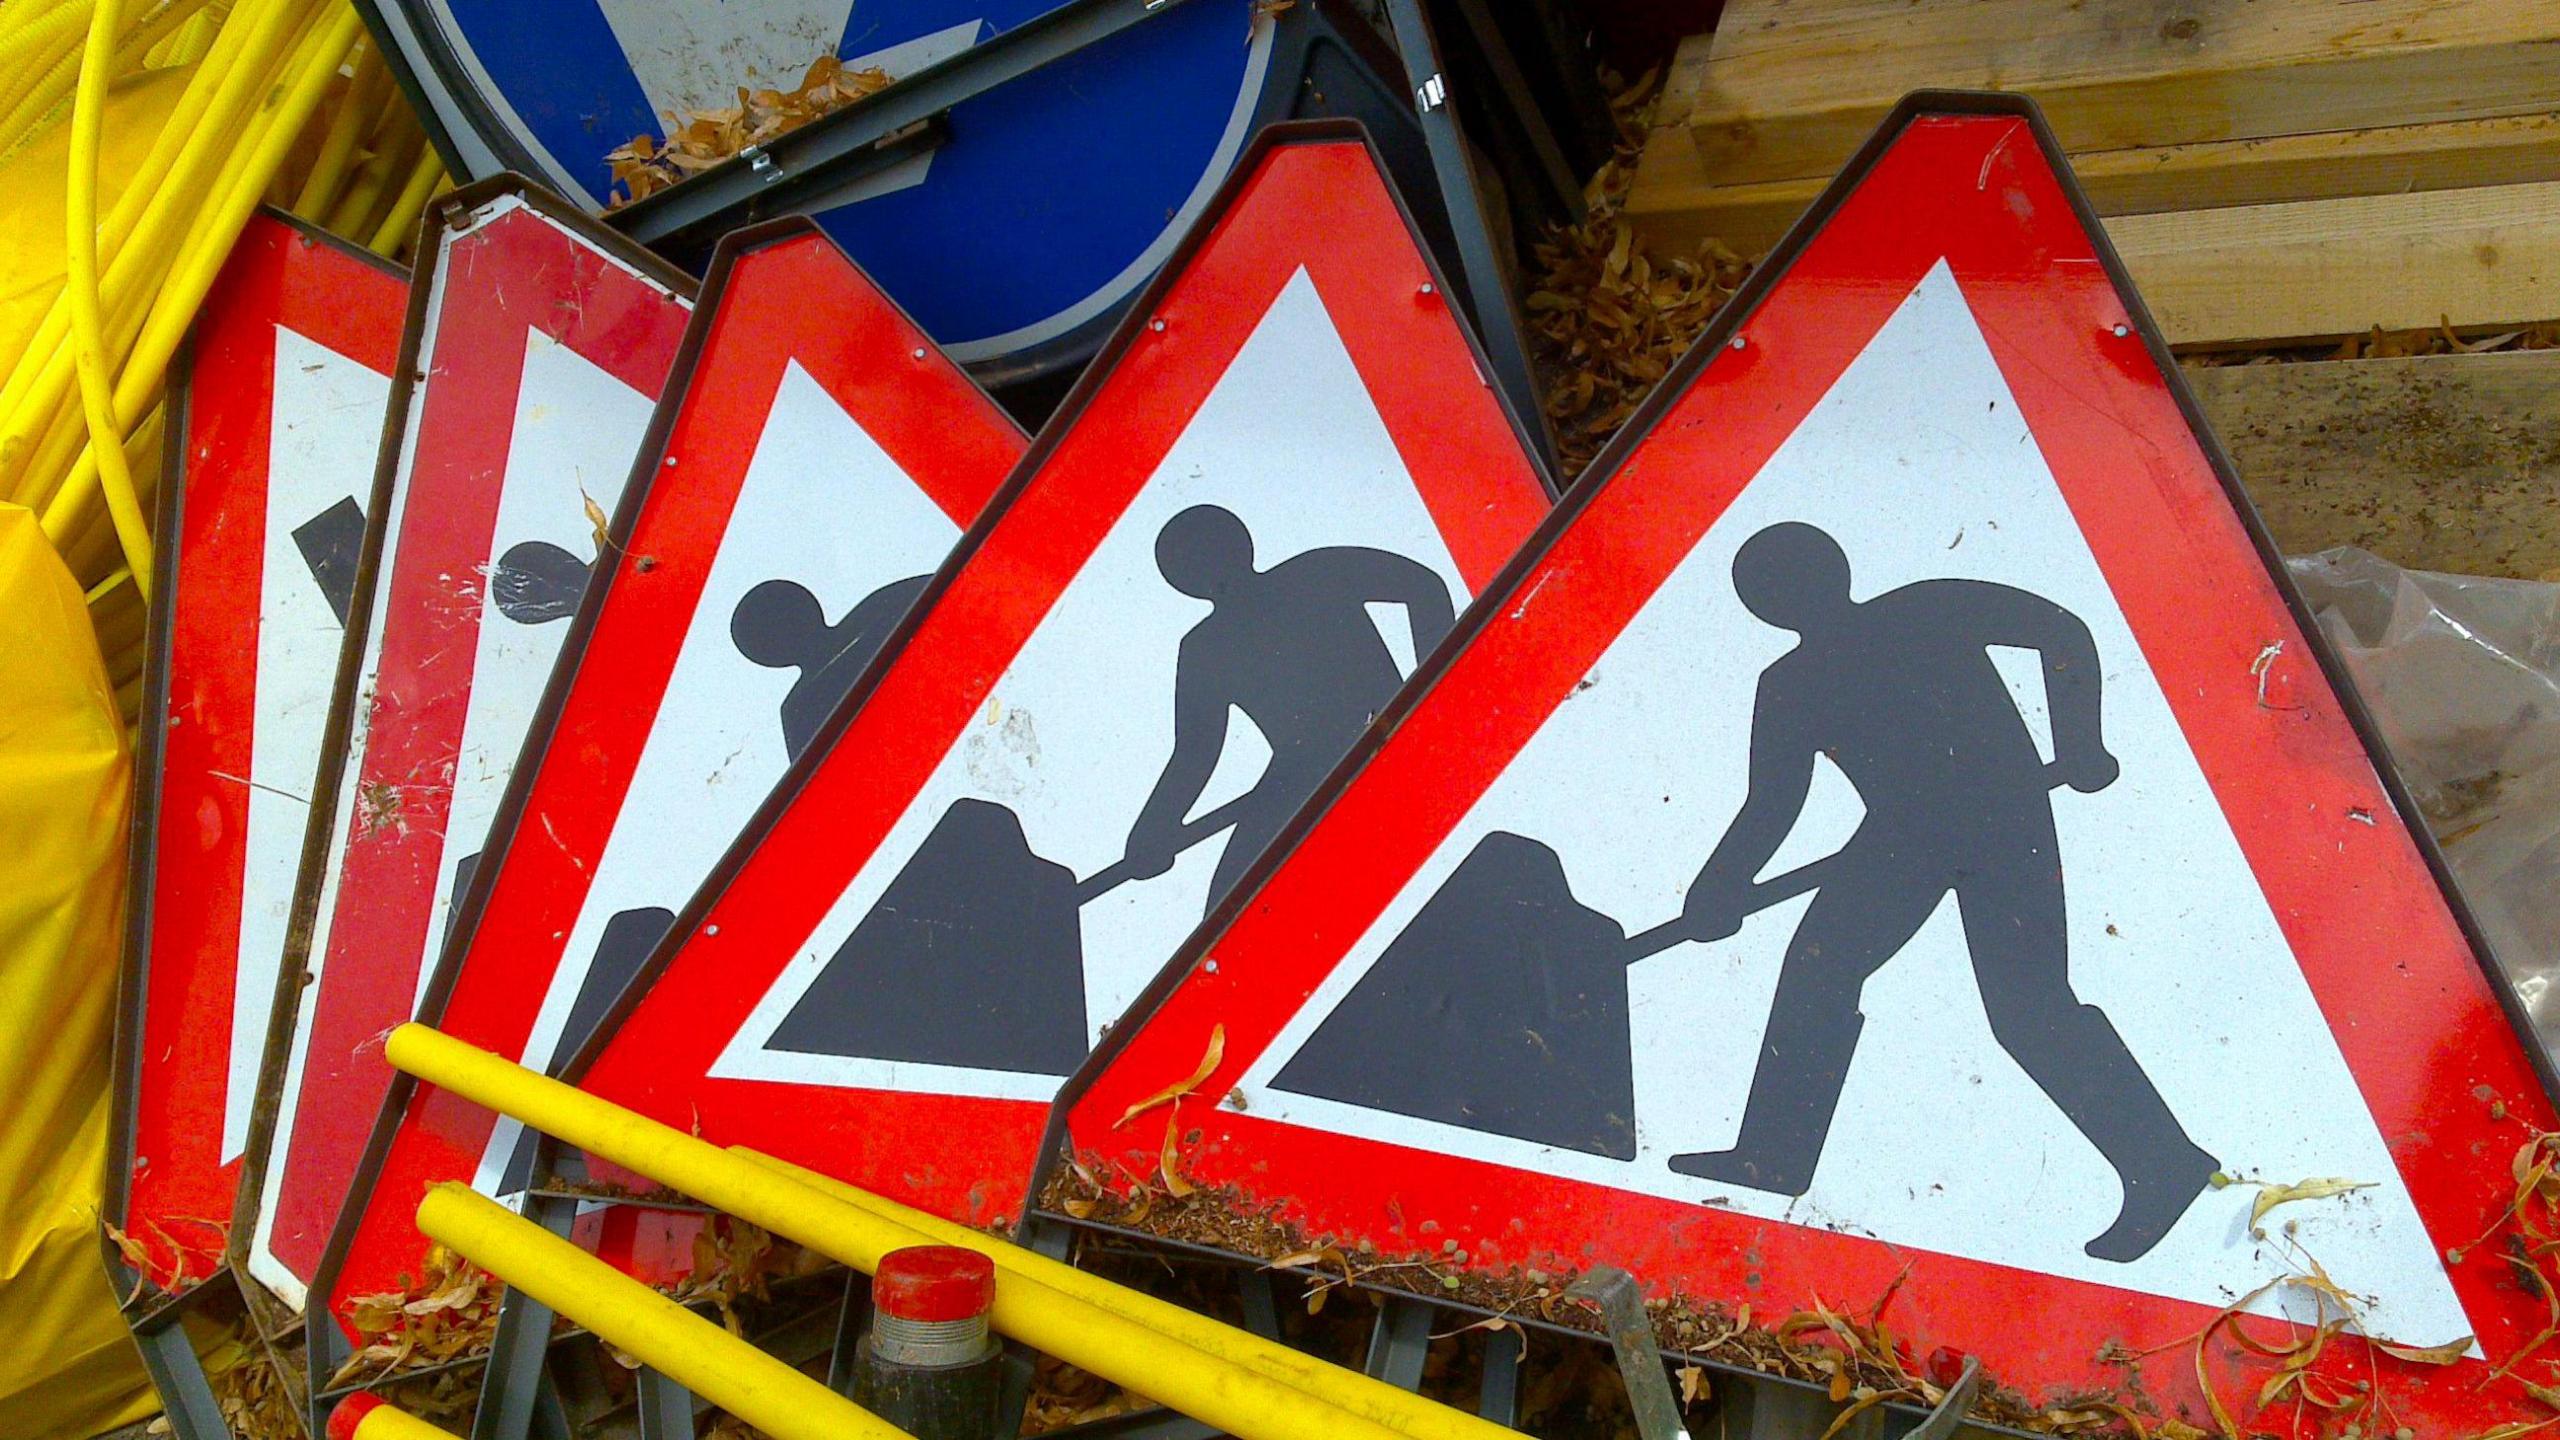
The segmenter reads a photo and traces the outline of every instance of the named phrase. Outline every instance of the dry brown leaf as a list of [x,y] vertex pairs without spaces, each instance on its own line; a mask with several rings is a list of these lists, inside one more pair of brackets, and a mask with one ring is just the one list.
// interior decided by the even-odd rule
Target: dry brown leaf
[[1182,1176],[1178,1156],[1179,1108],[1178,1102],[1169,1114],[1160,1155],[1160,1174],[1167,1192],[1176,1199],[1187,1198],[1197,1189]]
[[2254,1227],[2270,1211],[2280,1205],[2293,1202],[2328,1198],[2367,1188],[2374,1188],[2378,1182],[2366,1182],[2336,1177],[2306,1179],[2286,1185],[2263,1185],[2251,1211],[2250,1224]]
[[1844,1431],[1856,1417],[1883,1401],[1884,1393],[1871,1391],[1858,1398],[1839,1413],[1822,1433],[1818,1440],[1832,1440]]
[[1129,1107],[1114,1124],[1114,1129],[1125,1125],[1133,1118],[1159,1105],[1167,1104],[1196,1091],[1209,1079],[1223,1059],[1225,1039],[1223,1023],[1214,1024],[1207,1048],[1200,1064],[1189,1077],[1157,1092]]
[[2383,1353],[2400,1360],[2427,1365],[2451,1365],[2463,1359],[2474,1345],[2474,1337],[2466,1335],[2456,1340],[2432,1347],[2413,1347],[2378,1341],[2374,1345]]
[[814,60],[793,90],[736,88],[736,105],[705,108],[674,118],[664,147],[643,133],[606,154],[617,189],[610,208],[616,208],[723,163],[748,146],[762,144],[887,87],[893,79],[878,67],[851,71],[830,51]]

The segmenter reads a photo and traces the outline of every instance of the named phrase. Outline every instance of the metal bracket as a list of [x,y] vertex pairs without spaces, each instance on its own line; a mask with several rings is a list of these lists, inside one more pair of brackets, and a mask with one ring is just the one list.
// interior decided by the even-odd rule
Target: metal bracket
[[[553,1314],[551,1308],[512,1286],[502,1296],[470,1440],[515,1440],[527,1436],[569,1436],[565,1410],[545,1371]],[[576,1201],[563,1196],[537,1195],[526,1198],[527,1215],[562,1239],[569,1239],[576,1215]]]
[[1419,1389],[1430,1340],[1430,1329],[1437,1310],[1426,1301],[1400,1296],[1386,1297],[1371,1336],[1364,1369],[1371,1376],[1410,1391]]
[[1600,1311],[1643,1440],[1689,1440],[1680,1417],[1680,1408],[1664,1369],[1658,1344],[1637,1283],[1629,1272],[1613,1266],[1598,1266],[1586,1271],[1567,1288],[1564,1295],[1594,1304]]
[[695,1399],[685,1386],[658,1371],[644,1367],[637,1373],[638,1429],[640,1440],[691,1440],[695,1433]]
[[1529,351],[1526,331],[1495,239],[1496,225],[1508,226],[1508,217],[1488,214],[1472,151],[1454,106],[1448,104],[1443,61],[1422,0],[1387,0],[1386,9],[1415,96],[1418,119],[1459,260],[1459,272],[1493,381],[1544,460],[1553,458],[1556,449]]
[[229,1440],[230,1430],[178,1312],[172,1309],[161,1322],[136,1325],[132,1333],[145,1368],[159,1396],[172,1431],[179,1440]]

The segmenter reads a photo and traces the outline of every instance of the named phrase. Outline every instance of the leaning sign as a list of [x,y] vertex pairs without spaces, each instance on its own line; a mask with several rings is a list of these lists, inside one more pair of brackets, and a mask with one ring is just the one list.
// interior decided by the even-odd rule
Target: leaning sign
[[251,219],[208,297],[175,380],[169,461],[156,532],[162,540],[141,751],[135,866],[106,1211],[123,1255],[164,1294],[181,1294],[220,1272],[254,1114],[256,1084],[305,838],[313,781],[330,740],[328,722],[404,308],[403,271],[270,212]]
[[1338,126],[1271,129],[842,703],[566,1075],[595,1093],[722,1143],[752,1146],[957,1219],[1017,1217],[1049,1101],[1095,1038],[1241,875],[1548,508],[1541,477],[1367,146]]
[[300,968],[279,987],[271,1069],[280,1080],[262,1172],[243,1177],[255,1224],[233,1238],[251,1277],[296,1306],[316,1268],[392,1074],[379,1052],[382,1033],[409,1018],[454,906],[470,893],[480,849],[581,594],[689,315],[691,282],[540,191],[504,177],[463,188],[431,210],[390,410],[362,574],[381,579],[350,613],[355,669],[338,694],[348,713],[344,754],[332,755],[315,792],[313,857],[296,898]]
[[1665,1344],[1731,1345],[1794,1314],[1885,1315],[1863,1381],[1934,1401],[1909,1357],[1946,1347],[1981,1358],[2011,1422],[2076,1396],[2185,1426],[2477,1433],[2550,1416],[2505,1368],[2548,1336],[2551,1093],[2436,859],[2041,122],[2022,101],[1918,96],[1898,112],[1319,796],[1289,852],[1192,938],[1066,1091],[1036,1194],[1048,1212],[1236,1249],[1338,1246],[1355,1275],[1532,1314],[1544,1273],[1621,1265],[1659,1293]]
[[[562,665],[517,766],[525,781],[492,825],[481,896],[465,904],[420,1014],[447,1034],[543,1068],[576,1047],[897,624],[915,595],[1021,456],[1026,438],[810,221],[789,219],[733,235],[718,253],[597,582],[590,627]],[[516,1126],[454,1096],[402,1080],[390,1092],[397,1128],[378,1134],[353,1192],[381,1203],[346,1205],[318,1283],[339,1315],[419,1272],[428,1243],[415,1226],[414,1197],[435,1180],[473,1180],[500,1197],[523,1191],[533,1151]]]

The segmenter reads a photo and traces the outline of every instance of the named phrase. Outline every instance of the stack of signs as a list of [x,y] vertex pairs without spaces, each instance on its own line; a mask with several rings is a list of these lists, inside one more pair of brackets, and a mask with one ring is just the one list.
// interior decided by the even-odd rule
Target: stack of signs
[[247,1271],[277,1296],[298,1306],[351,1184],[372,1119],[391,1080],[380,1037],[410,1016],[456,899],[469,890],[480,842],[485,837],[683,332],[691,283],[572,211],[509,180],[460,190],[430,215],[397,376],[360,574],[380,577],[348,615],[361,643],[339,692],[346,745],[322,773],[312,812],[313,855],[295,902],[309,940],[278,992],[278,1077],[268,1144],[252,1144],[255,1224],[245,1243]]
[[1357,132],[1297,127],[1267,133],[1216,202],[834,715],[567,1074],[596,1094],[721,1143],[751,1145],[951,1217],[983,1222],[1018,1214],[1050,1097],[1113,1016],[1224,897],[1548,508],[1548,492],[1401,210]]
[[403,272],[273,214],[253,217],[208,295],[172,384],[171,446],[156,532],[161,538],[142,751],[106,1220],[122,1234],[121,1255],[163,1295],[182,1295],[221,1271],[255,1107],[256,1085],[321,756],[336,743],[328,723],[404,306]]
[[[1322,791],[1285,844],[1182,949],[1062,1097],[1038,1197],[1049,1210],[1226,1247],[1257,1229],[1278,1252],[1324,1237],[1388,1282],[1492,1308],[1536,1307],[1539,1272],[1621,1265],[1664,1300],[1665,1339],[1704,1343],[1799,1312],[1874,1317],[1910,1355],[1971,1352],[2008,1391],[1994,1414],[2057,1401],[2219,1433],[2523,1434],[2552,1420],[2510,1365],[2548,1339],[2550,1287],[2527,1225],[2548,1222],[2550,1090],[2408,804],[2389,777],[2051,139],[2022,101],[1922,96],[1904,106]],[[766,1001],[721,1073],[770,1073],[796,1010]],[[724,896],[694,949],[768,968],[728,932],[769,933]],[[608,1051],[591,1080],[665,1111],[638,1054]],[[1257,1226],[1203,1225],[1202,1204],[1257,1217]],[[672,1051],[674,1026],[632,1029]]]
[[[524,783],[489,836],[477,909],[467,908],[420,1014],[451,1035],[542,1069],[577,1045],[813,736],[1023,453],[1026,438],[819,230],[794,219],[731,236],[716,260],[634,477],[581,649],[565,660],[520,763]],[[412,1197],[436,1180],[475,1180],[492,1195],[522,1191],[529,1155],[515,1126],[448,1094],[401,1084],[390,1100],[396,1126],[367,1159],[354,1193]],[[319,1286],[343,1322],[355,1297],[398,1289],[425,1247],[406,1205],[347,1206]]]

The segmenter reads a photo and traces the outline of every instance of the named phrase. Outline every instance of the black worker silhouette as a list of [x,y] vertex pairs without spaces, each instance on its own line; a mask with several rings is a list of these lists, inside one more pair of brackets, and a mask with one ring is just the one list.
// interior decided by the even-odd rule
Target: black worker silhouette
[[490,592],[501,613],[511,621],[528,625],[539,625],[567,619],[574,614],[589,576],[589,565],[567,549],[545,541],[525,541],[509,547],[491,571]]
[[[1212,907],[1402,683],[1403,675],[1365,607],[1373,602],[1402,605],[1418,657],[1448,631],[1454,614],[1448,587],[1430,568],[1391,552],[1360,547],[1319,548],[1257,571],[1251,534],[1231,511],[1201,504],[1174,515],[1155,540],[1157,566],[1170,585],[1213,606],[1179,643],[1174,690],[1175,749],[1130,831],[1123,860],[1083,879],[1032,852],[1016,813],[982,798],[953,803],[778,1027],[769,1042],[777,1050],[1065,1075],[1088,1050],[1080,906],[1119,885],[1164,874],[1184,848],[1233,827],[1210,886]],[[1272,758],[1248,793],[1184,823],[1220,759],[1229,708],[1241,709],[1263,735]]]
[[1517,834],[1495,831],[1483,838],[1276,1076],[1275,1088],[1621,1160],[1637,1155],[1624,933],[1617,922],[1577,902],[1554,850]]
[[781,722],[787,754],[795,763],[931,578],[918,575],[889,583],[862,600],[840,621],[830,627],[818,599],[806,588],[788,579],[767,580],[747,592],[734,608],[730,628],[732,641],[745,659],[767,668],[797,668],[803,673],[781,703]]
[[[1673,1170],[1790,1196],[1810,1188],[1861,1031],[1860,990],[1953,892],[1982,1001],[1996,1041],[2117,1171],[2123,1191],[2117,1220],[2084,1248],[2094,1258],[2130,1262],[2157,1245],[2206,1185],[2218,1163],[2191,1141],[2105,1013],[2079,1000],[2070,983],[2065,888],[2050,792],[2058,784],[2092,794],[2114,782],[2119,765],[2103,744],[2101,663],[2087,624],[2057,604],[2021,589],[1976,580],[1930,579],[1854,602],[1848,558],[1827,532],[1793,521],[1770,526],[1745,540],[1732,564],[1736,594],[1755,617],[1802,640],[1762,672],[1753,706],[1746,800],[1688,891],[1683,917],[1691,939],[1722,940],[1769,897],[1755,895],[1755,880],[1798,821],[1818,756],[1827,756],[1856,789],[1866,813],[1851,839],[1821,866],[1818,888],[1789,942],[1737,1142],[1730,1150],[1674,1156]],[[1991,647],[2031,649],[2041,656],[2055,759],[2047,765],[1988,652]]]
[[290,532],[306,565],[342,627],[347,621],[364,534],[365,518],[355,499],[344,497]]
[[1446,583],[1426,565],[1393,552],[1352,545],[1306,551],[1265,570],[1255,569],[1253,536],[1231,511],[1198,504],[1172,517],[1154,545],[1159,570],[1173,588],[1213,606],[1181,641],[1176,672],[1173,751],[1129,833],[1124,864],[1133,880],[1164,874],[1195,835],[1187,835],[1184,820],[1212,777],[1223,752],[1229,708],[1240,710],[1262,735],[1271,756],[1249,794],[1219,809],[1233,818],[1233,830],[1213,874],[1206,907],[1213,908],[1384,706],[1405,678],[1366,607],[1373,602],[1403,606],[1416,660],[1430,652],[1453,625],[1454,609]]

